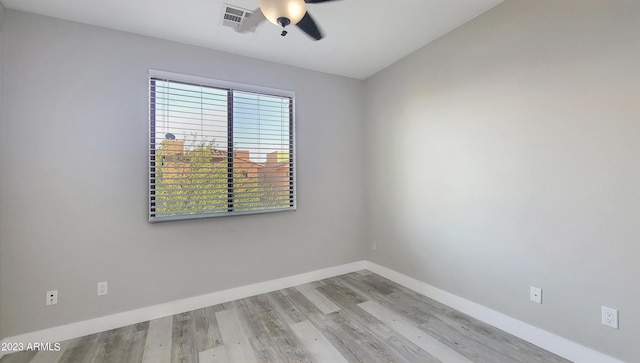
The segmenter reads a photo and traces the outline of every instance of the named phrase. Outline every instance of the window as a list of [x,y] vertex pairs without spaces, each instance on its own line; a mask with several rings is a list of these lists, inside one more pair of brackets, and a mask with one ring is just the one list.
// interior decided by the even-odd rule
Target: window
[[295,210],[294,96],[292,92],[269,89],[156,71],[150,71],[149,220],[153,222],[289,210]]

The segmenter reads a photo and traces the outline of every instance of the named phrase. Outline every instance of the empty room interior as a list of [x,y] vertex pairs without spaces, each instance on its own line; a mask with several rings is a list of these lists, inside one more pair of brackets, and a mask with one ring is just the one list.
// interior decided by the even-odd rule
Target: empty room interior
[[640,1],[632,0],[224,0],[151,1],[0,0],[0,363],[35,362],[640,362]]

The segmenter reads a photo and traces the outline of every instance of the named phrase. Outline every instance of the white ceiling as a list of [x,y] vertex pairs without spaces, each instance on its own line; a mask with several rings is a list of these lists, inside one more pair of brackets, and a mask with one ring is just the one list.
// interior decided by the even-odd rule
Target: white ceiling
[[294,26],[284,38],[280,36],[280,28],[268,22],[263,23],[255,33],[239,34],[230,28],[220,25],[224,2],[247,9],[256,9],[260,0],[113,0],[0,0],[7,8],[14,9],[166,39],[266,60],[360,79],[364,79],[466,22],[503,1],[499,0],[344,0],[308,5],[307,9],[325,33],[325,39],[314,42]]

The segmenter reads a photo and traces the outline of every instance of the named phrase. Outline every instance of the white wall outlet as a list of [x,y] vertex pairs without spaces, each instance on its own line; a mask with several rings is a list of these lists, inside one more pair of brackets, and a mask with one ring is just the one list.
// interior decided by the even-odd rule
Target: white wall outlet
[[46,292],[46,305],[53,305],[58,303],[58,290],[52,290]]
[[107,295],[108,293],[108,283],[107,281],[97,282],[97,294],[98,296]]
[[373,250],[377,250],[377,243],[374,239],[374,241],[372,241],[372,248]]
[[602,306],[602,324],[613,328],[618,329],[618,310],[607,307],[606,306]]
[[543,289],[532,286],[530,286],[530,300],[535,303],[540,304],[542,304],[542,290]]

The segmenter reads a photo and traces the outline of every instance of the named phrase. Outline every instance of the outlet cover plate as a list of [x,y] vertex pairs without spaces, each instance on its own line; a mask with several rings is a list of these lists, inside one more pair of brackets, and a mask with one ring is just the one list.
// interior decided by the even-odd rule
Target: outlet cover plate
[[602,306],[602,324],[613,328],[618,329],[618,310],[604,306]]
[[58,303],[58,290],[52,290],[46,292],[46,302],[45,300],[46,305],[54,305]]
[[108,293],[108,283],[107,281],[97,282],[97,294],[98,296],[107,295]]
[[540,304],[542,304],[542,290],[543,289],[532,286],[530,286],[530,300],[535,303]]

